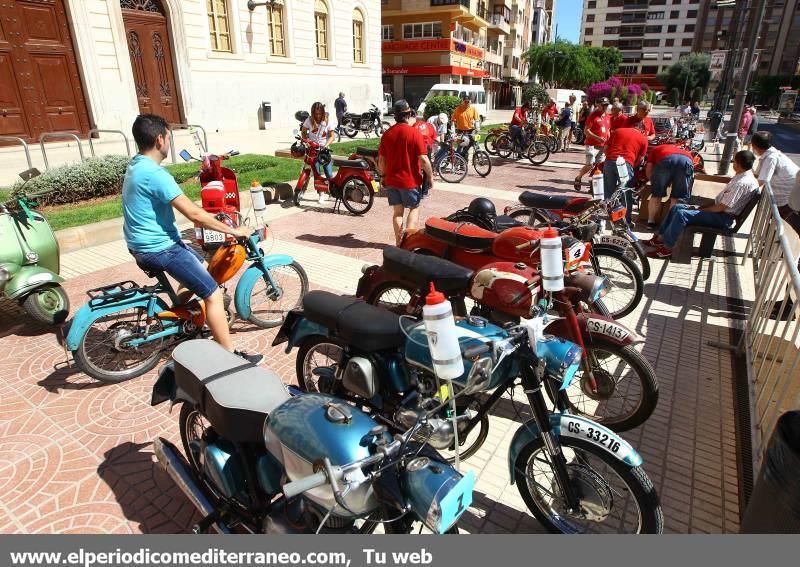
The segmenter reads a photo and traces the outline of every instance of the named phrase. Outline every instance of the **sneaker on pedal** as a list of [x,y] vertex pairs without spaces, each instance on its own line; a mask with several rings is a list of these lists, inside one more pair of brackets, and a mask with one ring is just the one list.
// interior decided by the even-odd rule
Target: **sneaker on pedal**
[[235,350],[233,353],[253,364],[258,364],[264,359],[263,355],[259,354],[250,354],[245,351],[241,350]]
[[328,193],[322,193],[319,195],[318,202],[319,204],[323,204],[327,202],[329,199]]

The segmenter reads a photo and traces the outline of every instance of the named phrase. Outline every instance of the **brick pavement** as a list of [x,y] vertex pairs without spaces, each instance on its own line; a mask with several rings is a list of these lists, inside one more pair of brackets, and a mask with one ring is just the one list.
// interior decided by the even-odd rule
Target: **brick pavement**
[[[120,385],[101,385],[65,365],[65,356],[54,334],[33,325],[15,305],[3,301],[0,330],[0,484],[0,533],[35,532],[184,533],[196,519],[193,509],[154,462],[150,442],[158,435],[177,441],[177,416],[163,407],[150,408],[149,399],[155,372]],[[642,305],[624,321],[647,337],[642,352],[655,368],[661,384],[660,404],[649,422],[623,436],[642,452],[646,470],[661,494],[668,532],[716,533],[737,531],[739,514],[731,362],[728,352],[707,347],[706,341],[728,342],[728,327],[737,323],[727,312],[726,297],[737,289],[728,278],[738,269],[731,258],[680,265],[655,260]],[[374,210],[361,219],[312,207],[303,211],[283,209],[269,225],[276,236],[275,251],[291,253],[306,267],[313,287],[351,293],[363,263],[379,261],[381,250],[392,237],[385,202],[379,197]],[[508,484],[506,452],[516,420],[510,399],[492,415],[489,441],[465,466],[479,473],[474,504],[465,518],[465,528],[474,533],[541,533],[539,523],[528,514],[516,488]],[[557,156],[562,165],[539,168],[509,164],[496,167],[486,181],[472,175],[462,185],[440,185],[424,205],[424,216],[446,214],[467,204],[475,194],[493,197],[499,208],[513,202],[519,189],[534,187],[560,192],[571,191],[571,175],[582,156],[574,153]],[[76,309],[84,302],[84,289],[128,278],[145,280],[118,242],[65,254],[66,288]],[[294,357],[269,346],[275,333],[236,322],[236,340],[245,349],[266,353],[266,364],[289,382],[294,382]]]

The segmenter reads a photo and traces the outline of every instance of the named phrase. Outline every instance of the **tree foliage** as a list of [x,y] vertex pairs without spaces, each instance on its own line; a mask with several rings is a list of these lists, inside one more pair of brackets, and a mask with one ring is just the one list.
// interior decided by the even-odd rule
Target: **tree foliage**
[[448,117],[452,116],[453,112],[462,102],[460,98],[456,96],[436,96],[426,101],[424,116],[426,119],[444,112]]
[[710,59],[710,55],[706,53],[694,53],[682,58],[662,73],[657,76],[658,81],[665,85],[666,89],[672,91],[676,89],[680,92],[679,96],[689,97],[693,89],[700,86],[703,90],[707,89],[711,76],[709,69]]
[[605,80],[612,76],[617,70],[622,59],[620,52],[616,48],[594,47],[579,45],[563,40],[559,40],[552,44],[532,45],[523,56],[528,62],[530,78],[539,77],[540,82],[544,83],[550,88],[571,88],[582,89],[593,83]]
[[535,108],[540,108],[545,106],[549,102],[550,98],[544,87],[540,84],[533,84],[526,87],[525,88],[522,93],[522,103],[531,102],[531,106]]
[[795,89],[800,88],[800,75],[769,75],[756,78],[753,85],[750,90],[758,94],[759,101],[763,104],[773,105],[777,103],[780,98],[781,92],[781,87],[789,86]]
[[609,80],[592,84],[587,91],[587,97],[591,104],[599,98],[605,97],[612,101],[616,97],[622,102],[627,105],[635,105],[643,96],[646,85],[641,85],[633,83],[628,85],[623,85],[622,81],[616,77],[611,77]]

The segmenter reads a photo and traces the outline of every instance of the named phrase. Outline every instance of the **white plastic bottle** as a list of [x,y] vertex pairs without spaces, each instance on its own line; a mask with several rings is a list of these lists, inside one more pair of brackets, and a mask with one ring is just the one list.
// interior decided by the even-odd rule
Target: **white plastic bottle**
[[257,180],[253,180],[251,183],[250,191],[252,207],[257,214],[263,212],[266,208],[265,198],[263,188]]
[[627,183],[629,179],[629,174],[627,164],[625,160],[622,156],[616,157],[616,164],[619,180],[620,186],[624,187]]
[[602,200],[605,198],[604,187],[604,177],[602,171],[599,171],[593,175],[591,179],[592,190],[593,200]]
[[423,307],[423,319],[433,363],[434,370],[438,378],[442,380],[452,380],[464,375],[464,366],[455,323],[450,302],[446,299],[444,295],[436,290],[433,283],[430,284],[430,292],[426,297],[426,303]]
[[554,292],[560,291],[564,289],[563,265],[564,254],[561,239],[555,229],[548,227],[544,232],[541,241],[541,273],[543,280],[543,286],[545,291]]

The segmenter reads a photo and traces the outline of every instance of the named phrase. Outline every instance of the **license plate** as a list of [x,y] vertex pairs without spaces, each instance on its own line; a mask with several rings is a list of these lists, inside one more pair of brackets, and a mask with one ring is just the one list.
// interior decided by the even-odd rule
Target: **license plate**
[[623,248],[627,248],[630,243],[627,239],[620,237],[612,236],[608,235],[600,236],[600,244],[609,244],[618,247]]
[[204,229],[203,234],[203,239],[205,243],[224,243],[226,239],[225,234],[212,230]]
[[447,531],[469,507],[472,503],[473,495],[473,490],[476,478],[475,471],[468,471],[466,475],[447,493],[440,503],[441,515],[440,525],[438,527],[439,534]]
[[376,193],[378,193],[380,189],[380,186],[378,182],[374,180],[371,182],[373,190]]
[[613,322],[609,321],[590,318],[586,323],[587,329],[590,334],[597,334],[604,335],[621,342],[627,339],[631,334],[626,328]]

